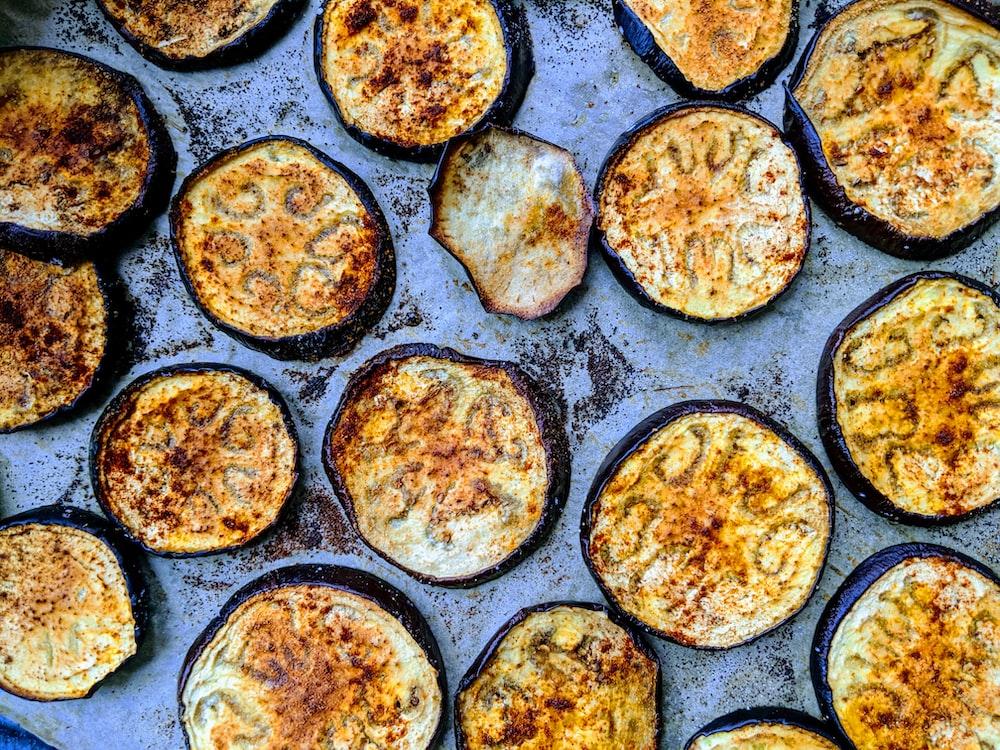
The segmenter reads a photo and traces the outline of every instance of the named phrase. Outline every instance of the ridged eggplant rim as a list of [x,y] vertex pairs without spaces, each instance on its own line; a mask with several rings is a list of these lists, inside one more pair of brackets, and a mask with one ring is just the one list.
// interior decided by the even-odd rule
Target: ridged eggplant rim
[[174,181],[177,157],[169,134],[162,118],[136,78],[85,55],[52,47],[38,46],[0,46],[0,55],[15,51],[46,51],[72,57],[95,66],[114,80],[135,104],[149,144],[150,158],[145,176],[136,201],[113,221],[90,235],[79,235],[69,232],[31,228],[12,222],[0,221],[0,242],[30,257],[59,265],[69,265],[86,258],[113,257],[144,232],[153,219],[166,207]]
[[434,747],[440,742],[444,729],[444,719],[448,693],[445,666],[436,640],[426,620],[410,599],[391,584],[369,573],[346,566],[323,564],[297,564],[276,569],[266,573],[240,588],[226,603],[195,640],[184,658],[178,680],[177,693],[178,713],[186,748],[190,748],[189,738],[183,728],[184,705],[183,692],[194,664],[204,649],[239,607],[252,597],[272,590],[299,585],[320,585],[359,596],[372,602],[387,612],[401,623],[422,650],[430,664],[437,672],[437,685],[441,695],[441,703],[437,725],[428,747]]
[[[678,402],[647,416],[626,434],[607,455],[598,469],[584,504],[581,521],[580,538],[583,557],[588,570],[612,609],[635,628],[647,634],[681,646],[701,651],[726,651],[749,644],[773,632],[795,618],[809,603],[823,576],[834,531],[835,493],[831,482],[822,465],[810,449],[784,426],[750,406],[740,402],[713,399]],[[683,642],[648,624],[626,611],[618,602],[597,571],[589,554],[589,544],[592,528],[594,506],[605,488],[623,462],[657,433],[672,422],[692,414],[731,414],[750,419],[771,432],[792,448],[819,477],[826,493],[829,529],[815,581],[799,607],[785,618],[763,631],[735,644],[724,646],[708,646]]]
[[[570,479],[570,461],[568,441],[560,411],[552,395],[518,365],[508,361],[483,359],[462,354],[450,348],[423,343],[415,343],[395,346],[376,355],[362,365],[349,379],[324,435],[322,459],[327,476],[355,533],[378,556],[422,583],[452,588],[470,588],[505,574],[541,545],[561,513],[567,498]],[[531,534],[503,560],[471,575],[448,577],[436,577],[410,569],[377,548],[364,536],[357,521],[353,499],[337,467],[331,448],[333,434],[345,410],[375,370],[390,362],[419,356],[440,359],[455,363],[501,369],[509,376],[516,389],[529,402],[537,424],[545,453],[548,481],[542,512]]]
[[847,735],[834,708],[832,690],[828,681],[828,659],[830,647],[841,622],[855,604],[867,590],[892,568],[906,560],[916,558],[922,559],[937,558],[959,563],[975,571],[1000,587],[1000,579],[995,572],[982,562],[949,548],[929,543],[916,542],[895,545],[876,552],[861,563],[847,576],[827,604],[819,619],[812,643],[810,654],[810,673],[821,714],[833,726],[847,748],[855,747]]
[[[595,213],[590,244],[601,253],[619,284],[643,307],[688,322],[712,325],[735,323],[759,314],[778,300],[789,290],[802,271],[811,246],[812,228],[811,210],[802,166],[798,153],[789,140],[775,124],[742,106],[723,102],[703,101],[676,103],[659,108],[648,114],[619,136],[610,149],[599,171],[593,194]],[[691,315],[654,300],[611,246],[604,231],[600,229],[601,213],[601,199],[607,174],[620,160],[644,131],[666,119],[691,111],[716,109],[747,116],[772,129],[794,156],[806,221],[806,233],[802,260],[795,273],[782,288],[760,305],[739,314],[725,318],[705,318]]]
[[777,706],[763,706],[733,711],[710,722],[697,731],[686,743],[685,750],[691,750],[696,741],[703,737],[708,737],[715,734],[733,731],[749,726],[761,724],[780,725],[804,729],[829,741],[839,748],[844,748],[841,738],[829,724],[801,711]]
[[646,641],[643,635],[618,614],[603,604],[568,600],[556,600],[522,608],[506,621],[488,641],[460,681],[454,699],[454,729],[457,750],[467,750],[468,746],[461,724],[459,708],[460,697],[481,675],[506,637],[531,614],[547,612],[561,607],[574,608],[603,613],[614,624],[626,632],[641,653],[653,662],[655,669],[655,724],[654,734],[656,746],[661,745],[663,729],[662,688],[661,681],[662,669],[658,656]]
[[141,552],[113,525],[97,514],[74,506],[53,504],[20,513],[0,521],[0,530],[32,524],[65,526],[91,534],[107,546],[113,553],[124,578],[129,598],[134,627],[134,638],[136,645],[136,653],[126,658],[111,672],[93,685],[85,695],[79,698],[40,698],[8,691],[11,695],[38,702],[52,702],[90,698],[106,679],[131,661],[141,649],[150,617],[150,597],[147,580],[144,572]]
[[[880,251],[905,260],[934,260],[953,254],[966,247],[984,234],[1000,216],[1000,205],[974,221],[941,238],[910,236],[850,200],[827,161],[819,134],[792,92],[800,83],[820,37],[829,25],[852,6],[869,0],[853,0],[824,21],[811,38],[784,88],[785,95],[784,124],[788,138],[803,162],[810,194],[838,226]],[[993,27],[1000,29],[1000,7],[959,0],[938,0],[965,11]]]
[[[301,451],[296,429],[286,402],[274,386],[256,374],[234,365],[204,362],[169,365],[147,372],[134,379],[111,400],[97,420],[90,436],[88,453],[89,473],[91,487],[100,507],[111,523],[133,544],[154,556],[174,559],[199,557],[233,551],[251,544],[261,538],[280,523],[287,511],[289,500],[293,495],[301,475]],[[274,519],[255,535],[239,543],[220,548],[187,552],[162,551],[151,548],[135,536],[130,528],[115,514],[101,485],[98,467],[98,455],[104,432],[113,418],[117,416],[128,400],[144,386],[152,381],[180,374],[200,374],[217,372],[233,374],[242,377],[267,394],[270,400],[279,409],[283,425],[290,435],[294,448],[294,462],[290,485]]]
[[919,526],[943,526],[957,523],[996,507],[1000,497],[987,504],[960,514],[925,515],[901,509],[874,486],[857,465],[851,455],[838,420],[834,372],[834,359],[847,334],[857,324],[876,313],[901,294],[907,291],[923,280],[951,279],[987,296],[1000,308],[1000,293],[979,281],[956,273],[943,271],[921,271],[906,276],[881,289],[858,306],[837,325],[824,346],[819,365],[816,392],[818,430],[831,464],[842,482],[855,497],[870,510],[894,522]]
[[[348,353],[382,317],[394,294],[396,282],[396,259],[390,228],[376,198],[362,178],[349,168],[302,139],[283,135],[273,135],[252,139],[220,151],[194,169],[183,181],[171,204],[169,215],[171,247],[184,286],[201,313],[217,328],[241,343],[279,360],[315,361],[328,357],[340,356]],[[379,235],[374,279],[369,292],[363,303],[343,321],[304,333],[281,337],[258,336],[218,319],[200,298],[184,261],[180,244],[181,204],[193,185],[226,161],[251,148],[265,143],[290,143],[305,149],[326,167],[341,176],[357,196],[375,224]]]
[[[528,87],[535,73],[532,39],[525,9],[518,0],[489,0],[495,11],[502,31],[506,56],[507,69],[500,93],[481,118],[460,135],[476,132],[489,124],[510,125],[522,104]],[[374,135],[347,121],[324,74],[324,17],[327,5],[334,0],[324,0],[314,23],[313,62],[320,88],[330,104],[339,123],[352,138],[367,148],[389,158],[425,163],[437,162],[448,141],[428,145],[406,146]]]

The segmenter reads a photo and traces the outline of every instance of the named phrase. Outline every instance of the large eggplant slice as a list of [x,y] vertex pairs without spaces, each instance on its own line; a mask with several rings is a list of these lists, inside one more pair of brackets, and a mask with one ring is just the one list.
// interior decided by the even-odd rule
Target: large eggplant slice
[[1000,84],[1000,14],[995,5],[933,0],[856,0],[824,24],[810,42],[786,89],[785,128],[803,159],[812,194],[839,225],[880,250],[902,258],[929,259],[955,252],[979,237],[997,217],[1000,204],[1000,174],[995,167],[1000,154]]
[[176,155],[163,123],[136,78],[83,56],[43,47],[0,48],[0,243],[45,261],[74,262],[84,256],[113,254],[143,230],[151,218],[165,206],[174,178]]
[[112,400],[96,424],[91,438],[90,473],[94,492],[104,512],[149,553],[170,556],[191,556],[228,550],[246,544],[276,524],[298,478],[298,447],[294,425],[283,399],[268,383],[246,371],[229,365],[187,364],[162,368],[139,377]]
[[608,600],[631,622],[652,635],[699,649],[725,649],[748,643],[786,622],[804,607],[822,574],[833,526],[833,489],[820,463],[803,444],[774,421],[744,404],[726,401],[687,401],[670,406],[643,420],[612,449],[597,472],[583,510],[581,540],[586,564]]
[[429,0],[422,5],[394,0],[328,0],[316,20],[314,62],[320,85],[347,133],[367,147],[394,158],[425,162],[436,162],[448,140],[486,124],[510,125],[522,101],[534,71],[530,33],[524,10],[516,0]]
[[350,568],[327,565],[298,565],[271,571],[239,590],[193,643],[184,661],[178,687],[180,716],[188,749],[199,750],[234,746],[236,738],[260,737],[261,747],[336,748],[386,747],[396,750],[429,750],[437,747],[442,731],[442,705],[447,693],[443,661],[433,635],[421,614],[401,592],[372,575]]
[[49,701],[90,697],[102,680],[132,657],[142,643],[148,616],[148,594],[138,552],[111,524],[91,512],[68,506],[51,504],[0,521],[0,579],[3,583],[3,594],[0,598],[0,689],[30,700]]
[[843,582],[821,616],[811,650],[811,674],[822,714],[847,738],[855,750],[947,748],[984,748],[998,741],[997,707],[1000,660],[998,625],[1000,621],[1000,577],[985,565],[953,550],[931,544],[911,543],[886,548],[865,560]]
[[443,586],[472,586],[503,574],[540,544],[565,502],[569,478],[569,454],[561,416],[550,395],[514,363],[466,357],[450,349],[424,344],[397,346],[373,357],[352,376],[327,429],[323,452],[324,465],[331,482],[358,534],[376,553],[419,580]]
[[455,698],[455,729],[457,750],[621,750],[657,750],[662,724],[660,709],[660,665],[655,653],[627,624],[600,604],[559,601],[524,608],[512,617],[489,642],[462,679]]
[[395,289],[395,256],[388,225],[374,196],[359,176],[302,140],[280,136],[253,140],[218,154],[186,178],[171,207],[172,243],[183,280],[202,312],[218,327],[239,340],[276,358],[313,360],[347,352],[384,313]]
[[729,322],[750,316],[771,303],[788,288],[802,267],[810,237],[810,214],[797,157],[775,126],[747,110],[725,105],[684,104],[668,106],[651,113],[618,139],[601,169],[595,190],[598,213],[594,236],[618,281],[644,306],[688,320],[707,322]]
[[714,720],[699,730],[687,743],[684,750],[839,750],[844,747],[834,730],[828,725],[801,711],[776,707],[761,707],[738,710]]
[[489,126],[482,131],[449,141],[429,189],[433,217],[429,233],[464,266],[487,312],[512,314],[523,319],[537,318],[552,311],[569,291],[581,283],[587,264],[588,239],[593,217],[592,203],[583,178],[570,152],[526,133]]
[[833,466],[851,492],[870,509],[897,522],[925,525],[953,523],[993,506],[1000,497],[1000,470],[995,449],[1000,431],[1000,294],[978,281],[951,273],[928,271],[908,275],[876,293],[847,316],[828,339],[820,364],[817,391],[818,428]]

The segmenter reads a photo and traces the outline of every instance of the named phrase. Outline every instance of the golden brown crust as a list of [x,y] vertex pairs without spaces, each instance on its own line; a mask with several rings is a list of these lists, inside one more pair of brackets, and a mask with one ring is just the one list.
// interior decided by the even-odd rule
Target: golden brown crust
[[804,728],[786,724],[759,722],[731,730],[716,732],[699,737],[687,750],[838,750],[837,746],[829,740]]

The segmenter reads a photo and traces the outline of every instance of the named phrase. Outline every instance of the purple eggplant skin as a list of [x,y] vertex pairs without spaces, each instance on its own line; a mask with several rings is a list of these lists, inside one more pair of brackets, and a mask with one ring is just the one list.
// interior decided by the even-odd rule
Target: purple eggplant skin
[[787,708],[771,706],[764,706],[733,711],[710,722],[696,732],[685,745],[685,750],[689,750],[698,739],[719,733],[737,730],[744,727],[762,723],[782,725],[801,728],[813,733],[829,741],[839,748],[846,750],[846,747],[837,733],[829,724],[801,711]]
[[[363,179],[345,165],[333,159],[304,140],[289,136],[275,135],[250,140],[222,151],[200,165],[185,178],[170,207],[170,231],[175,260],[185,287],[202,314],[216,327],[245,345],[280,360],[316,361],[327,357],[342,356],[351,350],[370,328],[380,320],[392,299],[396,283],[396,258],[389,226],[376,198]],[[271,141],[290,142],[306,149],[319,161],[342,177],[357,195],[378,229],[380,241],[376,263],[376,277],[366,300],[353,314],[340,323],[314,331],[287,337],[268,337],[249,334],[218,319],[200,300],[183,261],[178,238],[181,202],[193,184],[218,163],[247,148]]]
[[902,510],[893,503],[866,478],[851,456],[837,417],[836,398],[834,387],[834,357],[850,329],[857,323],[873,314],[920,281],[947,278],[954,279],[986,295],[1000,307],[1000,293],[983,283],[960,274],[943,271],[920,271],[904,277],[878,291],[852,311],[834,330],[826,342],[819,364],[816,392],[818,430],[831,464],[843,483],[857,499],[872,511],[894,522],[918,526],[941,526],[955,524],[996,507],[1000,499],[960,515],[924,515]]
[[[461,354],[455,350],[425,343],[415,343],[395,346],[376,355],[361,366],[350,378],[325,432],[322,453],[323,465],[329,480],[356,534],[380,557],[422,583],[452,588],[470,588],[499,577],[514,567],[542,544],[561,513],[567,498],[570,480],[570,456],[563,415],[553,396],[519,366],[507,361],[482,359]],[[331,441],[334,430],[348,404],[367,380],[379,367],[388,362],[415,356],[424,356],[442,359],[457,363],[499,368],[506,372],[519,392],[528,400],[540,429],[541,439],[546,455],[546,466],[549,482],[543,509],[538,524],[526,540],[504,560],[471,576],[443,578],[427,575],[407,568],[367,542],[357,522],[352,499],[331,452]]]
[[594,190],[595,217],[591,234],[591,247],[602,255],[619,284],[643,307],[684,321],[706,325],[712,325],[736,323],[759,314],[777,301],[791,288],[801,271],[811,243],[812,225],[810,202],[806,198],[806,186],[803,169],[797,151],[789,140],[782,135],[781,141],[793,151],[799,173],[799,185],[803,196],[807,223],[806,250],[802,265],[785,287],[762,305],[732,317],[721,319],[706,319],[693,316],[655,301],[639,282],[607,240],[606,235],[599,227],[601,198],[607,173],[615,164],[622,153],[629,148],[633,140],[645,129],[664,118],[689,109],[713,108],[727,110],[752,117],[781,134],[780,129],[765,118],[741,106],[722,102],[702,101],[698,102],[679,102],[657,109],[645,116],[617,139],[609,151],[599,171]]
[[[535,71],[532,41],[526,11],[518,0],[490,0],[496,12],[503,33],[506,52],[507,71],[500,94],[480,120],[465,132],[473,133],[489,124],[510,126],[523,101]],[[426,163],[437,163],[447,143],[427,145],[407,146],[373,135],[350,123],[344,118],[330,86],[323,75],[323,49],[324,27],[323,17],[326,5],[324,1],[314,25],[314,67],[320,87],[333,109],[338,122],[353,139],[375,152],[392,159]]]
[[771,628],[740,643],[724,647],[704,646],[681,643],[625,611],[618,603],[601,578],[589,554],[589,543],[592,529],[594,505],[622,463],[661,429],[670,423],[685,416],[698,413],[733,414],[752,420],[775,434],[792,448],[821,479],[829,499],[828,508],[829,534],[823,556],[823,569],[829,554],[830,541],[834,533],[834,488],[822,465],[809,448],[778,422],[749,406],[740,402],[713,399],[684,401],[673,404],[646,417],[622,438],[607,455],[598,469],[585,501],[581,520],[580,539],[583,558],[588,570],[614,612],[634,628],[651,636],[699,651],[725,651],[749,644],[774,631],[796,617],[808,603],[822,578],[822,570],[809,594],[797,611]]

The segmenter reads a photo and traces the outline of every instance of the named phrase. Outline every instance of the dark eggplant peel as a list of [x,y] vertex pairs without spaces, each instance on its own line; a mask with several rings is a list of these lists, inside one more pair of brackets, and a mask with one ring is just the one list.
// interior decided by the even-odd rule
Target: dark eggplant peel
[[187,176],[171,208],[172,241],[182,277],[198,306],[215,325],[246,344],[278,358],[311,360],[346,353],[383,314],[395,289],[395,256],[388,225],[371,191],[356,174],[303,141],[286,137],[267,137],[222,152]]
[[669,106],[652,113],[616,141],[601,170],[595,191],[598,212],[595,233],[605,257],[620,283],[644,306],[688,320],[715,322],[739,320],[764,308],[787,289],[801,269],[810,240],[810,216],[797,157],[775,126],[746,110],[724,105],[689,104]]
[[597,473],[584,507],[581,538],[586,563],[607,598],[633,623],[655,635],[683,645],[706,649],[723,649],[742,645],[772,630],[798,613],[810,598],[823,569],[833,525],[833,491],[821,465],[807,448],[778,424],[746,405],[725,401],[687,401],[670,406],[646,418],[611,451]]
[[600,605],[574,602],[553,602],[522,609],[498,631],[462,679],[455,700],[455,726],[457,750],[639,750],[657,750],[661,727],[660,704],[660,665],[654,652],[624,622]]
[[492,127],[451,141],[443,154],[429,190],[432,210],[430,234],[464,266],[487,312],[510,314],[528,320],[551,312],[569,291],[581,283],[587,264],[588,240],[594,211],[584,179],[569,151],[521,132]]
[[135,655],[142,641],[148,616],[148,594],[137,551],[119,532],[100,516],[71,506],[50,505],[0,520],[0,581],[4,582],[0,605],[0,689],[29,700],[50,701],[90,697],[102,680]]
[[836,733],[830,726],[801,711],[776,707],[761,707],[738,710],[714,720],[698,731],[687,743],[684,750],[840,750],[844,747]]
[[448,586],[471,586],[501,575],[539,545],[565,502],[569,475],[568,445],[561,417],[549,394],[514,363],[473,358],[425,343],[395,347],[376,356],[351,377],[326,433],[323,465],[358,534],[376,552],[420,581]]
[[113,399],[96,424],[91,441],[91,482],[103,510],[148,552],[170,556],[187,556],[222,551],[246,544],[276,523],[297,480],[298,448],[294,427],[282,397],[263,380],[241,369],[225,365],[195,364],[167,367],[141,376]]
[[0,48],[0,243],[43,260],[73,263],[81,257],[116,253],[139,233],[166,203],[173,181],[176,156],[161,118],[135,78],[83,56],[52,48]]
[[298,565],[271,571],[238,591],[192,645],[184,661],[178,688],[181,722],[189,750],[210,750],[240,746],[260,748],[390,748],[394,750],[429,750],[438,746],[442,729],[442,706],[447,692],[443,662],[433,634],[416,608],[402,593],[378,578],[354,569],[327,565]]
[[922,259],[939,257],[961,249],[982,234],[997,217],[1000,204],[1000,174],[995,166],[1000,156],[1000,17],[995,6],[954,4],[938,0],[858,0],[825,23],[808,46],[786,91],[785,128],[802,157],[814,197],[838,224],[876,248],[901,258]]
[[884,549],[865,560],[841,585],[820,618],[811,652],[811,673],[821,711],[858,750],[948,748],[955,750],[980,750],[1000,743],[997,705],[1000,698],[1000,577],[984,564],[944,547],[914,542]]
[[887,286],[853,311],[835,330],[824,347],[816,392],[820,432],[832,464],[848,488],[870,509],[895,521],[923,525],[952,523],[994,505],[1000,497],[1000,460],[996,450],[1000,429],[1000,295],[990,287],[968,278],[944,272],[919,272]]

